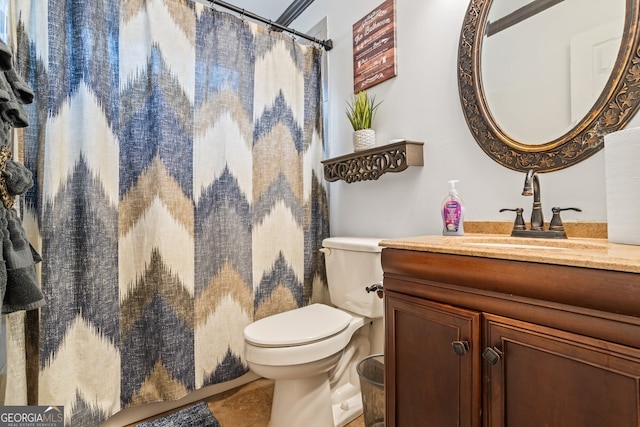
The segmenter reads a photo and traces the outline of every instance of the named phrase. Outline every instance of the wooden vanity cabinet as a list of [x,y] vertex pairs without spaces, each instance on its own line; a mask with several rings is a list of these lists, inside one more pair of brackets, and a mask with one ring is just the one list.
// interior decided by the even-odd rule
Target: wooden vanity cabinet
[[485,341],[487,346],[500,348],[503,353],[502,359],[493,364],[486,362],[487,408],[485,425],[529,427],[550,426],[606,426],[635,427],[640,426],[638,416],[639,408],[638,380],[640,376],[640,350],[619,346],[612,343],[496,316],[485,315]]
[[624,272],[385,248],[382,255],[386,309],[385,361],[386,426],[537,427],[640,427],[640,275]]
[[[476,419],[480,409],[480,353],[474,350],[480,346],[480,313],[430,302],[421,299],[385,290],[386,312],[387,350],[385,354],[385,361],[387,404],[387,414],[393,414],[393,420],[386,421],[386,426],[479,426]],[[453,349],[453,343],[459,344],[459,356]]]

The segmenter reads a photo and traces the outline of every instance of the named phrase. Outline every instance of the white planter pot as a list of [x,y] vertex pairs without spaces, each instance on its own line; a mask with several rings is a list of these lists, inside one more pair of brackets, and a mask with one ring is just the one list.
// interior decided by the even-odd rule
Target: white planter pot
[[375,146],[375,131],[372,129],[364,129],[360,130],[354,131],[353,136],[353,141],[354,151],[360,151],[372,148]]

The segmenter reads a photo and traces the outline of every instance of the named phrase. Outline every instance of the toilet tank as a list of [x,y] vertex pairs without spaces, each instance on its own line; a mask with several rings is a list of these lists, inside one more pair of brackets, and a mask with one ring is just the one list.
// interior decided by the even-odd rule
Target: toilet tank
[[383,299],[378,297],[376,292],[367,292],[365,288],[377,283],[382,283],[383,275],[381,263],[381,254],[382,248],[377,245],[383,239],[377,238],[333,237],[323,240],[323,248],[329,293],[332,304],[339,308],[370,318],[378,318],[383,316]]

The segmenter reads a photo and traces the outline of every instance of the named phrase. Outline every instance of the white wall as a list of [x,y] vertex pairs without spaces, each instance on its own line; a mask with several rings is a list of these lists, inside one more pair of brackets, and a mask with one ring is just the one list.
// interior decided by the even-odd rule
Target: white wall
[[[524,174],[507,169],[490,159],[479,147],[468,129],[460,105],[457,81],[457,53],[460,30],[469,0],[396,0],[398,76],[371,89],[377,100],[383,100],[374,126],[379,145],[395,137],[424,142],[424,167],[412,167],[398,174],[387,173],[378,180],[347,184],[342,181],[329,184],[330,193],[331,235],[398,237],[441,233],[440,205],[448,190],[447,180],[459,179],[458,189],[466,205],[466,219],[475,221],[512,220],[512,213],[498,213],[499,208],[524,207],[526,219],[531,213],[532,198],[521,196]],[[345,104],[353,90],[352,53],[352,25],[380,4],[382,0],[316,0],[291,26],[302,31],[312,27],[323,17],[327,16],[329,37],[334,41],[334,48],[328,52],[329,68],[329,156],[333,157],[352,152],[352,130],[344,114]],[[550,219],[552,206],[581,208],[583,213],[563,212],[564,221],[606,221],[606,209],[604,155],[602,151],[578,165],[540,176],[542,201],[546,220]],[[628,127],[639,126],[640,120],[637,116]]]

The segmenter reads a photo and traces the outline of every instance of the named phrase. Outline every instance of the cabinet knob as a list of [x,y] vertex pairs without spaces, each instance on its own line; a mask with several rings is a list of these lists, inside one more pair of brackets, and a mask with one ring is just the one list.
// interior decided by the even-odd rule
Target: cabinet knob
[[483,358],[493,365],[495,365],[501,358],[503,354],[499,349],[494,346],[495,347],[488,347],[483,351],[482,356]]
[[468,341],[455,341],[453,342],[452,343],[452,347],[455,354],[459,356],[463,356],[466,354],[470,347]]

